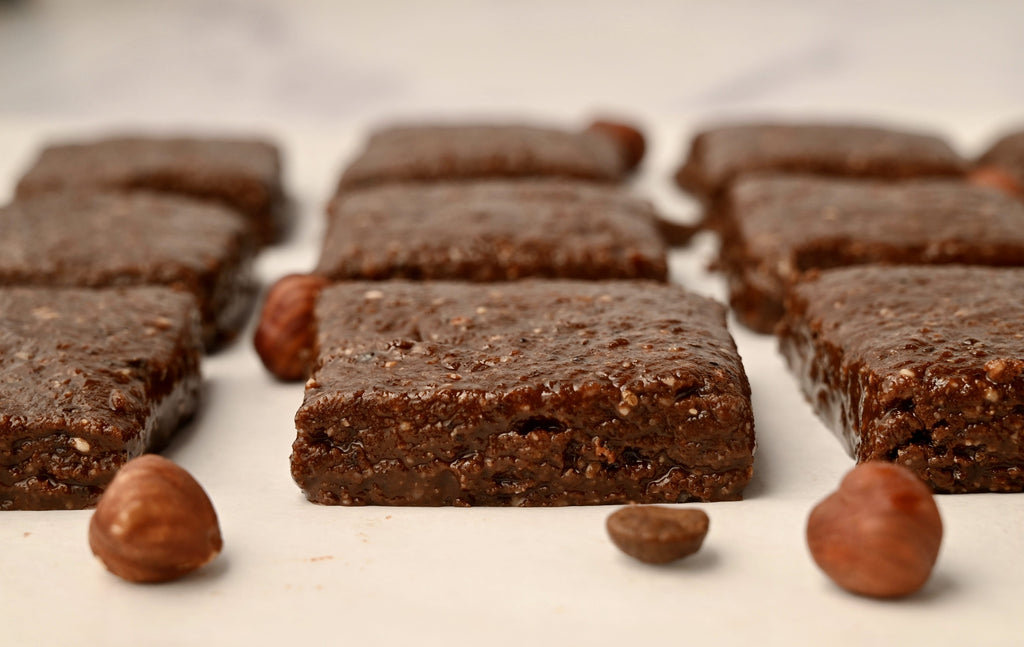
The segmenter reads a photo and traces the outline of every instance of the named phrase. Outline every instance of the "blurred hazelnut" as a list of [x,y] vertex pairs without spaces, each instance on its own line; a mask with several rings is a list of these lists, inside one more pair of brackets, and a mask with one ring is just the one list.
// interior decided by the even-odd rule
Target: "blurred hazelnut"
[[308,376],[316,333],[313,319],[316,301],[320,292],[328,282],[326,278],[317,275],[293,274],[284,277],[275,283],[268,292],[254,338],[254,346],[265,367],[277,378],[288,381],[301,380]]

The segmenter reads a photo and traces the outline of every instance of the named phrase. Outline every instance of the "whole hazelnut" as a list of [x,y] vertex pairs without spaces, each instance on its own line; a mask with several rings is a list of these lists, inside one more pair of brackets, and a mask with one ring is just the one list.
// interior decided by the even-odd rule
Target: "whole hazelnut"
[[841,587],[858,594],[885,598],[906,596],[919,590],[927,580],[937,559],[943,532],[941,519],[931,491],[913,472],[899,465],[880,462],[866,462],[853,469],[843,480],[838,490],[819,503],[809,515],[806,534],[809,549],[817,565]]
[[609,516],[606,522],[606,528],[613,542],[623,552],[643,562],[657,564],[672,562],[697,552],[700,548],[709,528],[709,518],[702,510],[690,508],[677,509],[659,506],[643,505],[632,505],[620,509]]
[[254,338],[254,346],[265,367],[279,379],[288,381],[301,380],[306,377],[310,369],[315,337],[314,310],[318,294],[328,282],[326,278],[318,275],[292,274],[282,278],[274,284],[268,292]]
[[210,562],[221,551],[223,543],[215,510],[203,489],[188,472],[171,461],[153,454],[147,454],[131,460],[120,469],[98,502],[89,527],[89,541],[92,551],[112,573],[132,582],[161,582],[176,579]]
[[623,122],[601,119],[597,119],[586,128],[587,132],[598,134],[611,139],[618,147],[625,171],[631,172],[641,163],[646,151],[646,144],[644,135],[638,128]]

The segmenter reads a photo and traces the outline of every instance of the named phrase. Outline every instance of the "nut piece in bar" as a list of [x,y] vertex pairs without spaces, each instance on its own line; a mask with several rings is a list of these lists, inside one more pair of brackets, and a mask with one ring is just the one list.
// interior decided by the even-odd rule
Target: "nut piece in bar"
[[622,186],[535,178],[531,180],[391,184],[340,193],[330,204],[327,231],[316,273],[331,279],[434,279],[484,281],[500,281],[534,277],[593,279],[632,278],[668,279],[666,247],[658,227],[659,217],[650,203],[634,197]]
[[14,202],[0,209],[0,286],[103,287],[143,284],[165,285],[193,294],[201,311],[204,342],[211,349],[236,336],[251,309],[255,291],[251,268],[254,251],[251,235],[240,217],[230,209],[177,196],[134,192],[130,193],[52,193]]
[[917,474],[937,492],[953,493],[986,491],[1009,492],[1024,490],[1024,304],[1024,269],[957,266],[867,266],[823,271],[794,286],[787,299],[787,313],[778,329],[780,348],[809,402],[859,462],[876,460],[900,463]]
[[739,321],[758,332],[771,332],[782,314],[782,302],[786,287],[810,269],[867,264],[964,264],[998,266],[1024,266],[1024,204],[991,189],[950,180],[919,180],[897,183],[842,180],[794,176],[749,176],[736,182],[727,193],[722,212],[723,238],[718,267],[726,273],[730,288],[730,300]]
[[94,505],[118,469],[134,456],[161,448],[182,423],[191,417],[199,402],[201,345],[199,319],[192,296],[163,287],[145,286],[108,289],[47,288],[0,288],[0,466],[0,509],[78,509]]
[[997,188],[1020,199],[1024,199],[1024,129],[1007,134],[998,140],[976,161],[974,169],[970,172],[970,180],[975,183]]
[[677,184],[712,207],[707,214],[708,224],[714,226],[717,218],[714,203],[734,180],[753,171],[892,180],[931,176],[962,176],[966,171],[966,163],[944,140],[932,135],[870,126],[826,123],[808,124],[756,123],[719,126],[701,131],[693,138],[688,155],[676,174]]
[[142,190],[183,195],[226,205],[243,214],[258,242],[265,244],[277,241],[284,232],[287,206],[282,186],[280,155],[276,145],[255,139],[137,136],[114,136],[90,141],[56,143],[44,148],[35,162],[17,184],[17,197],[22,198],[56,190]]
[[738,499],[751,475],[754,431],[748,382],[719,304],[678,287],[646,281],[525,281],[495,284],[381,282],[341,283],[324,288],[317,305],[318,359],[296,419],[298,434],[293,446],[292,474],[310,501],[327,504],[556,506],[574,504],[682,502]]
[[576,132],[532,125],[468,124],[460,125],[424,124],[386,127],[373,133],[362,151],[343,173],[338,191],[396,181],[422,181],[538,177],[556,177],[605,182],[624,180],[643,156],[642,135],[633,128],[613,130],[607,121],[587,129]]

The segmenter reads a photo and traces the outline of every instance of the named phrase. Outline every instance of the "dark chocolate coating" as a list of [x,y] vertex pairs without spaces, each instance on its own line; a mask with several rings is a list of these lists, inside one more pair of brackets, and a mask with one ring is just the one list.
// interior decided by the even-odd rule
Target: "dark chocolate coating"
[[932,267],[897,267],[869,266],[831,270],[812,275],[792,289],[786,304],[787,313],[779,329],[780,349],[817,414],[834,430],[857,461],[882,460],[906,465],[939,492],[1024,491],[1024,289],[1024,270],[958,266]]
[[642,281],[525,281],[495,284],[385,282],[336,284],[325,289],[317,307],[319,359],[296,418],[298,433],[292,453],[292,475],[311,501],[327,504],[452,505],[553,505],[737,499],[751,475],[754,432],[748,382],[719,304],[674,286]]
[[73,509],[93,506],[119,467],[132,457],[162,447],[175,430],[196,411],[199,396],[201,343],[198,314],[191,296],[162,287],[146,287],[105,289],[0,288],[0,509]]
[[650,203],[632,197],[624,187],[560,180],[519,180],[513,181],[445,182],[425,184],[395,184],[345,192],[330,202],[328,228],[316,273],[334,279],[457,279],[475,281],[500,281],[531,277],[554,277],[587,279],[646,278],[666,281],[668,273],[666,248],[658,228],[658,217]]
[[344,172],[339,185],[339,190],[397,181],[420,181],[534,177],[557,177],[609,182],[622,179],[631,171],[613,138],[594,132],[571,132],[548,128],[520,125],[423,125],[384,128],[374,133],[361,153]]
[[22,198],[56,190],[142,190],[183,195],[216,202],[230,207],[244,215],[259,243],[269,243],[278,240],[285,226],[285,198],[282,187],[280,155],[276,145],[259,140],[241,139],[139,136],[119,136],[83,142],[53,144],[43,149],[35,163],[17,184],[17,197]]
[[995,266],[1024,266],[1024,205],[996,191],[952,180],[918,180],[896,183],[776,175],[752,176],[737,181],[727,193],[721,214],[723,237],[719,267],[726,272],[730,285],[730,300],[739,320],[756,331],[770,332],[782,314],[782,300],[787,286],[809,269],[866,264],[945,264],[954,263]]
[[204,340],[209,348],[235,336],[251,308],[254,289],[251,267],[254,252],[251,235],[241,217],[230,209],[176,196],[137,192],[80,194],[61,192],[18,201],[0,209],[0,285],[105,287],[125,285],[160,284],[188,292],[195,296],[202,316]]
[[711,128],[698,133],[692,141],[688,156],[676,174],[678,185],[702,199],[711,200],[737,178],[749,173],[763,171],[894,180],[926,176],[961,176],[966,170],[965,162],[946,142],[932,135],[876,127],[839,124],[744,124]]

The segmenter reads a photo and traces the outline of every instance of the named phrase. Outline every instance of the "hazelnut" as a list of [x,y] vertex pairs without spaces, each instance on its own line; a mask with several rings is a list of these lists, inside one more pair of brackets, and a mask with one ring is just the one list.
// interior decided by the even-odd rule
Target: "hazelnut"
[[328,282],[326,278],[318,275],[294,274],[284,277],[275,283],[268,292],[254,339],[254,346],[265,367],[274,375],[283,381],[303,380],[309,372],[316,332],[313,320],[315,304],[319,293]]
[[1001,191],[1015,197],[1024,197],[1024,189],[1014,177],[1004,170],[996,166],[980,166],[971,171],[968,176],[968,181],[973,184],[993,188]]
[[639,165],[645,155],[646,147],[644,135],[638,128],[622,122],[599,119],[592,122],[587,128],[587,132],[594,133],[610,138],[619,148],[625,171],[631,172]]
[[626,554],[646,563],[661,564],[677,560],[697,552],[700,548],[709,528],[709,518],[702,510],[690,508],[678,509],[659,506],[634,506],[623,507],[607,517],[606,528],[614,544]]
[[210,562],[221,550],[223,543],[215,510],[205,492],[189,473],[171,461],[153,454],[147,454],[131,460],[120,469],[98,502],[89,527],[89,541],[92,551],[112,573],[132,582],[161,582],[176,579]]
[[807,526],[807,542],[814,560],[823,571],[840,586],[854,593],[881,598],[906,596],[920,589],[929,577],[938,555],[942,537],[942,522],[931,491],[913,472],[899,465],[880,462],[867,462],[856,467],[844,478],[838,490],[819,503],[811,512]]

